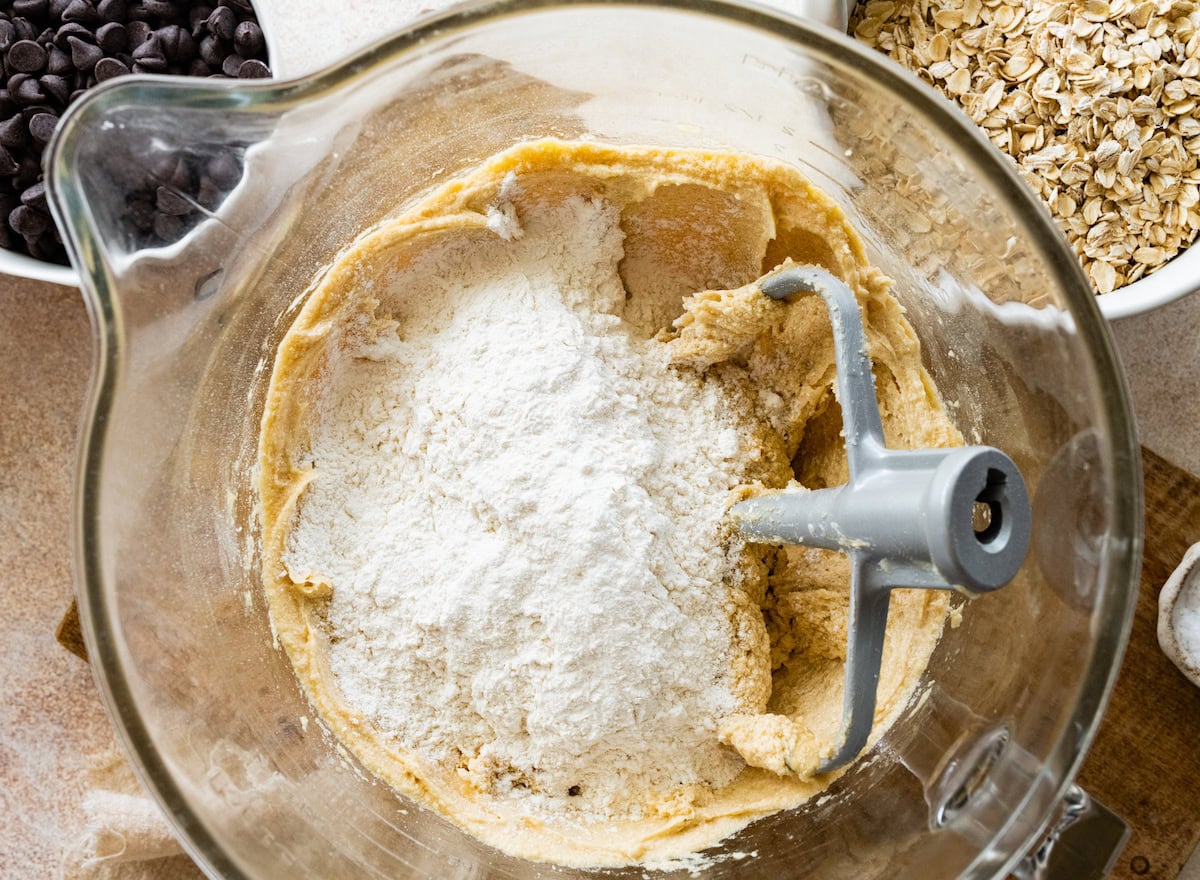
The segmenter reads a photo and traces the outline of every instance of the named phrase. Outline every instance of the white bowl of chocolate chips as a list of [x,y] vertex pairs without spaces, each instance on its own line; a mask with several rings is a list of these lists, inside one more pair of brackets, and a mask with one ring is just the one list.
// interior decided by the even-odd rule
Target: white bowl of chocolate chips
[[[249,0],[15,0],[0,12],[0,57],[5,81],[0,89],[0,272],[63,285],[78,285],[78,276],[68,260],[44,197],[42,155],[62,112],[86,90],[111,78],[137,73],[226,78],[270,77],[268,41]],[[125,205],[149,247],[167,246],[179,238],[189,214],[214,207],[241,174],[240,166],[232,158],[199,168],[184,160],[144,168],[145,180]]]

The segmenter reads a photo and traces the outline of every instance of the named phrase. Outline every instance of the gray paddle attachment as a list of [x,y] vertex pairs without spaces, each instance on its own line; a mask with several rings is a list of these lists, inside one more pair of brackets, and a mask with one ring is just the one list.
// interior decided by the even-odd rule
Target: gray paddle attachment
[[832,324],[837,370],[837,397],[841,405],[850,481],[839,487],[817,490],[787,489],[745,500],[731,507],[730,518],[744,536],[760,543],[796,544],[843,552],[852,563],[841,745],[816,771],[828,772],[852,761],[866,745],[872,727],[891,590],[899,588],[951,589],[971,595],[997,589],[1014,578],[1026,556],[1030,539],[1030,504],[1024,481],[1014,462],[1000,450],[986,446],[901,450],[886,448],[869,353],[858,303],[852,291],[827,271],[809,267],[787,267],[761,282],[762,292],[776,300],[815,293],[825,300]]

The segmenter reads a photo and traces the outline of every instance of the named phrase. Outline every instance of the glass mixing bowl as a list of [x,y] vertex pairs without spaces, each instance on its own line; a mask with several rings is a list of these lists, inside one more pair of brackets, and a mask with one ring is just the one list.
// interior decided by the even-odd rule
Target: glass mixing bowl
[[[1042,208],[977,130],[915,79],[840,34],[758,9],[708,2],[556,4],[533,1],[466,6],[428,20],[322,74],[294,82],[221,84],[134,77],[100,86],[67,113],[48,157],[52,197],[92,313],[97,364],[80,463],[75,552],[82,619],[104,698],[143,779],[169,813],[189,851],[213,877],[579,878],[590,874],[504,857],[374,781],[314,723],[286,656],[274,645],[259,583],[252,473],[261,404],[274,348],[315,279],[347,243],[426,191],[515,142],[551,135],[608,142],[738,150],[794,163],[842,205],[896,289],[924,346],[926,364],[968,440],[1000,446],[1022,467],[1034,502],[1034,546],[1015,583],[964,607],[961,625],[946,630],[917,699],[872,753],[809,805],[755,822],[714,851],[710,877],[908,878],[985,877],[1010,869],[1051,821],[1097,725],[1128,635],[1140,549],[1140,476],[1127,398],[1105,326],[1076,260]],[[168,248],[145,249],[127,203],[133,181],[182,160],[193,168],[232,157],[241,180]],[[604,876],[641,877],[633,867]],[[178,175],[159,178],[168,195]]]

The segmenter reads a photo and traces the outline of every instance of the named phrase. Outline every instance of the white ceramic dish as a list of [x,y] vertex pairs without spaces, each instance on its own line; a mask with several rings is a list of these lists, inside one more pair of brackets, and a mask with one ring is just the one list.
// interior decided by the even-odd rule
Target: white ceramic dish
[[1176,301],[1200,289],[1200,241],[1196,246],[1189,248],[1152,275],[1099,298],[1100,311],[1109,319],[1119,319],[1148,312]]
[[64,266],[39,260],[26,255],[7,250],[0,249],[0,273],[66,286],[79,286],[79,277],[73,266]]
[[1190,681],[1200,687],[1200,656],[1186,650],[1187,643],[1180,632],[1180,620],[1187,608],[1196,608],[1196,597],[1200,590],[1200,543],[1190,548],[1175,571],[1167,581],[1160,593],[1157,632],[1160,645],[1164,652]]

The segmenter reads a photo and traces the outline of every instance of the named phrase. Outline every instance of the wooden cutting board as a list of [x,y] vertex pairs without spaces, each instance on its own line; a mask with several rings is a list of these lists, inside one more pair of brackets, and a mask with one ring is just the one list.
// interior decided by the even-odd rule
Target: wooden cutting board
[[1082,787],[1125,820],[1132,833],[1110,877],[1120,880],[1174,880],[1200,841],[1200,689],[1191,684],[1159,649],[1156,632],[1159,591],[1190,545],[1200,541],[1200,480],[1149,451],[1143,450],[1145,493],[1145,551],[1132,635],[1114,693],[1096,738],[1078,778]]
[[[1106,715],[1078,779],[1082,787],[1129,823],[1131,835],[1111,877],[1120,880],[1174,880],[1200,840],[1200,688],[1191,685],[1159,649],[1156,632],[1158,592],[1191,544],[1200,541],[1200,480],[1149,451],[1143,450],[1146,511],[1146,545],[1134,626],[1120,676]],[[58,631],[59,641],[86,659],[74,602]]]

